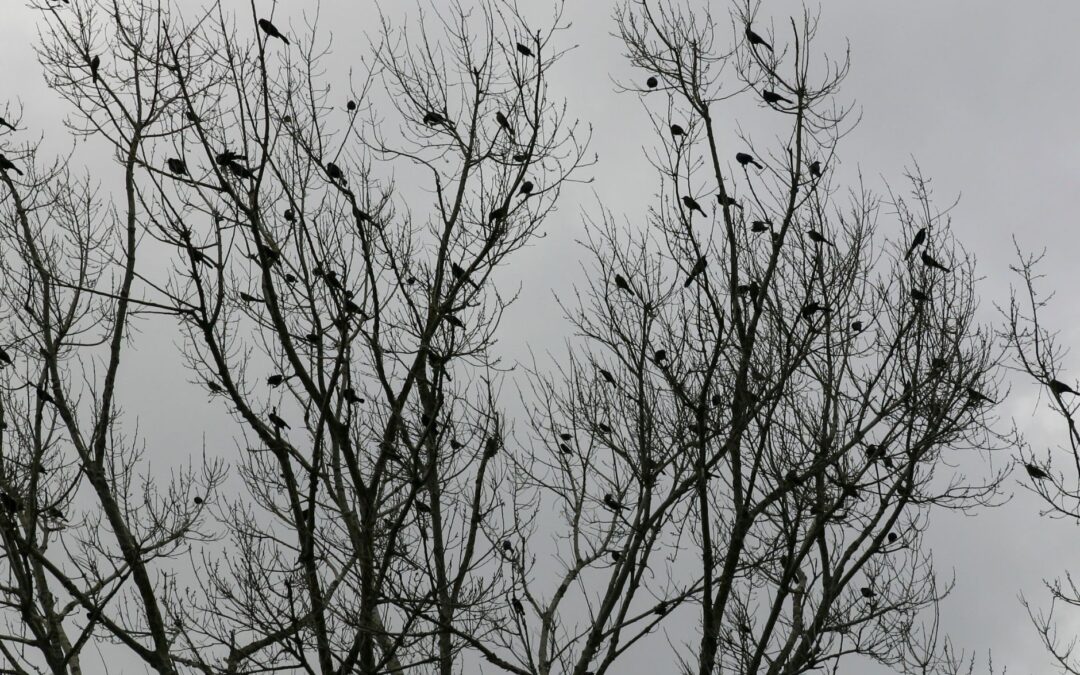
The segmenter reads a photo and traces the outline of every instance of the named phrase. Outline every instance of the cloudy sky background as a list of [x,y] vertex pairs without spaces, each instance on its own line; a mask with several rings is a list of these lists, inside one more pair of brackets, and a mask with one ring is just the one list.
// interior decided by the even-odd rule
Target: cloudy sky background
[[[1075,39],[1080,7],[1076,0],[906,0],[902,1],[830,0],[823,5],[819,49],[839,55],[850,40],[853,67],[842,94],[860,105],[864,121],[841,145],[838,183],[861,172],[871,187],[881,189],[885,178],[903,190],[902,173],[915,159],[933,184],[939,206],[961,198],[952,214],[954,233],[979,262],[983,319],[996,321],[995,303],[1007,303],[1014,234],[1026,251],[1046,250],[1046,287],[1062,289],[1052,315],[1065,344],[1080,344],[1079,302],[1071,291],[1080,279],[1076,258],[1076,200],[1080,168],[1080,40]],[[548,236],[520,255],[507,275],[522,284],[522,298],[504,322],[504,348],[509,356],[527,358],[528,350],[560,352],[570,331],[554,301],[553,291],[567,291],[580,274],[582,214],[596,214],[598,202],[633,224],[657,189],[643,149],[654,144],[646,114],[634,96],[615,93],[612,78],[641,79],[622,58],[622,45],[613,36],[613,0],[570,0],[564,18],[573,26],[562,35],[563,45],[578,44],[553,76],[555,94],[569,98],[570,114],[595,125],[593,150],[600,154],[593,185],[571,187],[545,228]],[[1045,606],[1042,579],[1080,570],[1080,530],[1074,524],[1039,518],[1039,504],[1024,492],[1019,473],[1005,487],[1016,496],[1007,506],[973,517],[939,513],[929,533],[943,577],[955,570],[958,589],[944,604],[943,624],[960,646],[985,652],[992,647],[995,665],[1016,673],[1049,673],[1049,663],[1019,602],[1020,593]],[[144,325],[137,352],[126,366],[128,392],[139,392],[126,406],[146,430],[150,456],[164,462],[184,460],[201,445],[200,427],[228,428],[227,417],[211,408],[180,366],[172,329]],[[32,49],[36,15],[17,0],[5,0],[0,28],[0,54],[5,71],[0,96],[24,104],[26,133],[46,135],[51,149],[61,154],[72,145],[62,132],[64,105],[44,87]],[[337,27],[331,66],[344,74],[364,50],[362,31],[374,29],[375,5],[367,1],[323,0],[322,25]],[[1015,417],[1036,450],[1064,436],[1039,409],[1038,392],[1026,383],[1016,383],[1002,409],[1003,418]],[[788,15],[801,15],[803,4],[790,0],[769,0],[761,10],[782,28]],[[276,14],[297,21],[308,1],[285,0]],[[75,160],[105,168],[107,160],[77,149]],[[383,7],[392,17],[414,10],[407,0]],[[1066,636],[1080,629],[1079,616],[1060,625]],[[144,376],[161,368],[163,374],[150,386]],[[713,11],[723,13],[724,2],[716,0]],[[752,131],[754,119],[738,121]],[[866,672],[849,666],[840,672]]]

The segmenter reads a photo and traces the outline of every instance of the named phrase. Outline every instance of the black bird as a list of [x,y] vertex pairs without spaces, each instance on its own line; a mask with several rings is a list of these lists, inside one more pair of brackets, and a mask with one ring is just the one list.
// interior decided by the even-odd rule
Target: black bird
[[460,329],[464,329],[465,325],[461,320],[452,314],[445,314],[444,320],[453,327]]
[[199,497],[200,496],[196,496],[193,498],[193,502],[197,505],[202,505],[204,502],[203,498]]
[[497,122],[499,126],[512,136],[513,132],[512,128],[508,119],[501,111],[497,111],[495,116]]
[[746,167],[749,163],[759,169],[765,168],[753,158],[753,156],[747,153],[740,152],[735,155],[736,160],[741,166]]
[[565,432],[563,432],[559,434],[559,438],[564,441],[569,441],[573,439],[573,435],[569,433]]
[[364,403],[365,399],[361,397],[356,393],[355,389],[351,387],[348,387],[343,390],[342,395],[343,399],[350,405]]
[[267,377],[267,382],[270,386],[275,388],[281,385],[286,379],[284,375],[280,374],[275,374]]
[[332,181],[342,180],[344,178],[344,174],[341,168],[333,162],[326,163],[325,169],[328,176]]
[[913,300],[920,303],[929,300],[929,295],[921,290],[917,289],[912,289],[911,296]]
[[685,207],[692,211],[696,211],[700,212],[702,216],[705,216],[705,212],[700,205],[695,199],[689,196],[683,196],[682,201]]
[[607,370],[602,368],[598,368],[599,371],[604,380],[611,384],[615,384],[615,379],[611,372]]
[[0,346],[0,367],[13,364],[13,362],[11,358],[9,353]]
[[534,188],[534,184],[530,181],[526,180],[522,184],[519,191],[520,194],[527,196],[531,194]]
[[756,220],[751,223],[751,231],[755,233],[761,233],[769,230],[771,225],[771,221],[767,220]]
[[809,166],[809,171],[812,178],[819,178],[822,174],[820,161],[814,160]]
[[502,543],[502,548],[505,552],[509,553],[513,553],[513,543],[509,540],[504,540]]
[[770,90],[762,90],[762,97],[768,104],[775,104],[779,102],[783,102],[788,104],[792,104],[792,101]]
[[612,428],[608,425],[603,423],[597,423],[597,427],[602,433],[609,434],[612,432]]
[[558,445],[560,452],[567,455],[572,454],[571,448],[565,443],[560,442]]
[[427,125],[432,126],[444,124],[446,120],[440,113],[432,111],[427,112],[423,118],[423,122]]
[[667,352],[663,349],[659,349],[654,353],[653,357],[653,361],[656,365],[661,366],[667,359]]
[[887,539],[889,543],[894,543],[899,539],[899,535],[895,532],[891,532],[887,534]]
[[1039,466],[1031,463],[1025,463],[1025,469],[1030,477],[1036,480],[1043,480],[1049,478],[1049,474]]
[[1077,395],[1078,392],[1063,382],[1056,379],[1052,379],[1047,383],[1052,392],[1060,396],[1066,393]]
[[524,163],[529,160],[529,153],[516,153],[512,156],[513,162]]
[[695,263],[684,283],[684,288],[688,288],[693,283],[695,279],[703,273],[707,265],[707,261],[705,256],[701,256]]
[[166,161],[166,165],[169,171],[175,175],[188,175],[186,164],[183,160],[176,158],[168,158]]
[[534,55],[530,48],[519,42],[516,45],[516,51],[524,56],[529,57],[533,57]]
[[626,507],[618,501],[610,492],[604,495],[603,501],[604,505],[613,511],[619,512]]
[[267,35],[271,37],[275,37],[281,39],[286,45],[290,44],[289,40],[269,21],[265,19],[258,19],[258,27]]
[[863,322],[859,320],[851,321],[850,327],[853,331],[860,332],[863,330]]
[[499,440],[495,437],[490,437],[486,440],[485,445],[484,458],[490,459],[496,456],[499,446]]
[[286,221],[291,223],[296,221],[296,217],[294,211],[291,209],[286,209],[283,214],[283,216]]
[[225,150],[218,154],[215,159],[217,164],[224,167],[238,161],[242,161],[246,162],[247,160],[246,156],[229,150]]
[[351,100],[349,101],[348,101],[346,105],[346,109],[351,112],[351,111],[355,111],[357,107],[357,103],[355,101]]
[[525,616],[525,610],[523,605],[519,599],[515,596],[512,596],[511,601],[511,605],[514,611],[520,616]]
[[466,272],[466,270],[456,263],[451,263],[451,273],[455,279],[464,279],[464,282],[470,284],[475,287],[478,287],[478,284],[469,278]]
[[872,588],[868,587],[862,587],[860,590],[860,594],[867,599],[871,599],[876,596],[876,592]]
[[807,235],[810,240],[818,244],[823,244],[835,247],[835,244],[829,240],[821,233],[813,229],[807,230]]
[[258,302],[262,302],[263,300],[256,296],[251,295],[245,292],[240,292],[239,296],[241,300],[247,303]]
[[212,380],[206,380],[206,384],[208,388],[213,393],[222,393],[223,391],[222,387],[216,382]]
[[623,276],[619,274],[615,274],[614,279],[615,284],[618,289],[631,293],[633,292],[627,281]]
[[969,400],[971,404],[991,403],[995,402],[993,400],[981,392],[969,386],[966,390]]
[[658,79],[654,76],[650,76],[646,81],[647,87],[651,89],[658,87]]
[[927,253],[924,250],[921,254],[921,260],[924,265],[933,269],[937,269],[946,272],[951,272],[950,268],[946,267]]
[[503,220],[507,217],[508,212],[506,207],[500,207],[491,211],[489,215],[489,222],[497,222]]
[[288,429],[292,428],[281,418],[277,414],[277,408],[275,407],[269,415],[268,418],[274,427],[279,430],[283,428]]
[[9,160],[2,154],[0,154],[0,171],[6,172],[9,170],[14,170],[18,175],[22,176],[23,172],[19,169]]
[[717,199],[719,203],[723,206],[729,206],[737,208],[741,210],[744,208],[733,198],[722,193],[717,195]]
[[828,307],[823,305],[816,301],[811,301],[804,305],[801,311],[801,315],[805,318],[809,318],[814,314],[821,311],[827,312],[829,311]]
[[13,131],[17,130],[15,126],[8,122],[5,118],[1,117],[0,118],[0,126],[5,126],[9,128]]
[[905,259],[909,258],[917,248],[925,242],[927,234],[927,230],[924,226],[915,235],[905,256]]
[[670,124],[670,131],[673,137],[677,137],[685,134],[685,130],[681,126],[677,124]]
[[99,55],[95,55],[90,61],[90,67],[92,79],[95,82],[97,82],[99,78],[99,70],[101,59]]
[[766,48],[771,52],[773,51],[772,46],[750,28],[750,26],[747,26],[745,33],[748,42],[753,46],[762,46]]

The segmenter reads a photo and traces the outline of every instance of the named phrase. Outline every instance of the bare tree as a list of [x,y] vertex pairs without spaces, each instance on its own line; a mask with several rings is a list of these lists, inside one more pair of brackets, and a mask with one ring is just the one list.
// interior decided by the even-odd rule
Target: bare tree
[[[433,2],[408,32],[382,22],[365,56],[362,77],[349,88],[328,86],[317,28],[300,31],[283,19],[213,3],[195,12],[155,1],[41,3],[44,30],[39,52],[50,86],[72,106],[71,130],[112,149],[122,181],[115,202],[59,167],[42,171],[34,145],[9,154],[26,172],[4,165],[4,273],[4,442],[0,468],[7,632],[0,640],[6,659],[23,671],[80,672],[83,646],[100,640],[116,642],[157,672],[245,673],[289,669],[321,673],[460,670],[465,650],[516,671],[492,650],[517,616],[498,579],[509,550],[506,432],[496,395],[501,374],[492,354],[502,314],[514,294],[500,290],[495,271],[534,236],[567,181],[583,164],[587,140],[547,92],[547,75],[559,58],[560,6],[545,30],[527,24],[513,3],[494,0],[472,10]],[[118,378],[135,316],[167,314],[178,323],[193,381],[230,411],[242,436],[236,456],[185,470],[164,487],[144,463],[138,439],[121,433]],[[418,182],[399,189],[394,174],[411,174]],[[242,487],[225,475],[226,465],[237,466]]]
[[[730,25],[709,14],[651,0],[629,0],[616,14],[620,35],[642,79],[623,88],[641,97],[661,140],[651,159],[660,178],[660,191],[648,216],[622,224],[607,212],[589,224],[590,282],[566,309],[588,348],[571,352],[557,378],[536,370],[534,398],[546,403],[533,419],[538,456],[548,455],[547,469],[530,477],[560,509],[570,532],[560,553],[565,571],[556,596],[538,607],[542,628],[531,653],[561,656],[566,673],[602,673],[669,613],[696,614],[698,643],[679,635],[675,647],[685,673],[797,673],[835,665],[854,653],[906,672],[955,672],[967,666],[937,629],[935,607],[951,586],[938,578],[922,537],[933,507],[968,509],[993,502],[1000,474],[972,482],[949,461],[965,452],[986,453],[1001,447],[989,403],[997,398],[998,356],[992,333],[975,322],[974,262],[950,235],[947,211],[934,210],[927,181],[913,173],[911,196],[877,196],[858,183],[846,203],[839,198],[837,144],[851,126],[849,109],[835,103],[847,66],[814,53],[817,18],[808,14],[770,28],[751,5],[737,6]],[[749,102],[781,139],[773,150],[740,131],[736,116]],[[580,602],[570,605],[563,595],[580,588]],[[559,640],[581,644],[570,651]]]

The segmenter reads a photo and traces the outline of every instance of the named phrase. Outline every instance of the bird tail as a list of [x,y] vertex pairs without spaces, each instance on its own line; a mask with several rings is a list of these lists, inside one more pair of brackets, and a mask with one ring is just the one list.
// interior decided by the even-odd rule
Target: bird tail
[[917,248],[917,244],[913,243],[912,244],[909,248],[905,256],[905,260],[908,260],[916,249]]
[[290,41],[289,40],[286,36],[282,35],[281,34],[281,38],[286,45],[291,45]]

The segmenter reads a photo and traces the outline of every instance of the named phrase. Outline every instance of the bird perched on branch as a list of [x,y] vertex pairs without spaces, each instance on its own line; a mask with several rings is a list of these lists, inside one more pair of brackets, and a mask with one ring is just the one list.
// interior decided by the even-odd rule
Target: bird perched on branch
[[792,104],[794,102],[770,90],[762,90],[762,96],[763,100],[771,105],[781,102]]
[[626,507],[610,493],[606,493],[603,498],[603,502],[606,507],[615,512],[620,512]]
[[427,125],[431,126],[440,125],[446,121],[443,115],[437,112],[428,111],[423,118],[423,122]]
[[773,47],[759,35],[751,29],[752,28],[748,25],[745,32],[746,37],[749,43],[753,46],[763,46],[771,52],[773,52]]
[[258,20],[258,26],[264,33],[270,37],[275,37],[280,39],[287,45],[291,44],[286,36],[285,36],[268,20],[262,18]]
[[736,160],[741,166],[746,167],[749,163],[759,169],[764,169],[764,167],[754,159],[752,155],[742,152],[740,152],[735,155]]
[[723,193],[721,193],[716,196],[718,201],[722,206],[734,207],[743,210],[743,207],[733,198]]
[[168,158],[166,161],[166,166],[170,172],[176,175],[188,175],[186,164],[183,160],[176,158]]
[[686,208],[692,211],[698,211],[702,216],[706,215],[704,211],[698,202],[693,198],[689,196],[682,196],[682,202]]
[[343,183],[344,175],[343,170],[333,162],[327,162],[325,169],[328,177],[333,181],[342,181]]
[[632,290],[629,285],[627,280],[623,276],[619,274],[614,274],[614,283],[618,289],[632,294]]
[[822,174],[822,169],[820,161],[815,160],[809,164],[809,172],[812,178],[820,178]]
[[1076,395],[1079,393],[1064,382],[1056,379],[1049,380],[1048,385],[1052,392],[1060,396],[1066,393]]
[[268,416],[268,418],[274,427],[279,430],[283,428],[286,429],[290,429],[291,428],[282,418],[277,415],[277,409],[276,406]]
[[707,265],[707,261],[705,256],[700,256],[690,271],[687,278],[684,283],[684,288],[688,288],[694,281],[698,277],[703,273]]
[[927,229],[923,226],[916,234],[913,239],[905,256],[905,259],[910,258],[914,251],[925,242],[927,234]]
[[655,76],[651,76],[646,80],[646,84],[648,88],[652,89],[657,87],[659,83],[657,78]]
[[0,117],[0,126],[6,126],[13,131],[17,131],[16,127],[9,122],[3,117]]
[[533,57],[534,55],[530,48],[519,42],[516,45],[516,51],[520,54],[527,57]]
[[497,123],[501,129],[505,130],[509,134],[507,135],[513,136],[513,130],[508,119],[503,112],[497,111],[495,116]]
[[9,170],[14,170],[18,175],[22,176],[23,172],[13,163],[2,154],[0,154],[0,171],[5,172],[5,173]]
[[835,244],[825,237],[823,234],[816,230],[811,229],[807,231],[807,235],[810,240],[817,244],[822,244],[832,246],[835,248]]
[[92,78],[92,81],[97,82],[99,79],[99,71],[101,60],[100,55],[96,55],[92,57],[89,64]]
[[1049,478],[1049,474],[1040,467],[1032,463],[1025,463],[1024,465],[1027,473],[1032,478],[1036,480],[1043,480]]
[[527,180],[522,183],[518,193],[527,197],[531,194],[534,188],[534,184],[530,181]]
[[924,251],[921,254],[921,260],[924,265],[930,268],[939,270],[950,273],[951,269],[945,266]]
[[685,130],[678,124],[670,124],[670,132],[673,137],[677,137],[685,135]]

